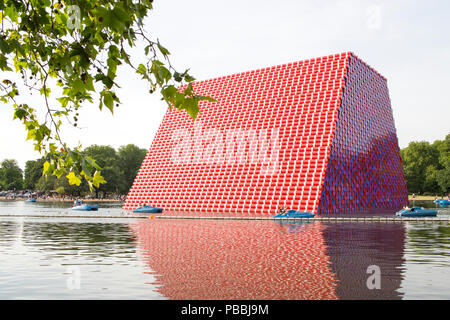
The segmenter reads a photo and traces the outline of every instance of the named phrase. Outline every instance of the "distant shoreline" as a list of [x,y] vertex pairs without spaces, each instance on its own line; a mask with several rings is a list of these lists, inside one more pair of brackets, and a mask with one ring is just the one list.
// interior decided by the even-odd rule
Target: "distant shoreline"
[[[430,200],[428,201],[433,201],[437,198],[435,197],[437,196],[420,196],[416,195],[414,199],[413,199],[412,195],[409,195],[408,197],[410,201],[416,200],[421,201],[425,201]],[[448,197],[438,197],[440,196],[436,197],[439,199],[445,199]]]
[[[38,198],[37,200],[41,202],[72,202],[76,200],[72,199],[50,198]],[[412,194],[408,196],[410,202],[411,201],[415,200],[420,201],[434,201],[436,197],[434,196],[417,196],[417,194],[413,200]],[[125,201],[120,200],[110,199],[81,199],[85,202],[116,202],[120,203]],[[24,201],[28,199],[26,198],[19,198],[13,199],[4,197],[0,197],[0,201]],[[442,197],[438,197],[438,199],[442,199]],[[446,197],[443,198],[446,199]]]
[[[37,198],[37,201],[42,202],[68,202],[72,203],[77,199],[71,199],[51,198]],[[115,202],[119,203],[123,202],[122,200],[108,199],[80,199],[84,202]],[[15,199],[3,197],[0,197],[0,201],[24,201],[28,200],[28,198],[24,198],[16,197]]]

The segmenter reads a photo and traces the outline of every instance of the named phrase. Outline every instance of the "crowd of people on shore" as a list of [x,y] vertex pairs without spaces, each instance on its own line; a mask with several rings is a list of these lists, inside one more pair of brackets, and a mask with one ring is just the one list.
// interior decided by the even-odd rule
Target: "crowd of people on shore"
[[84,197],[75,197],[68,195],[52,193],[50,194],[33,191],[4,191],[0,193],[0,200],[24,200],[32,198],[43,201],[73,201],[79,199],[86,201],[118,201],[122,202],[125,201],[126,195],[109,195],[105,197],[96,198],[92,195],[88,195]]

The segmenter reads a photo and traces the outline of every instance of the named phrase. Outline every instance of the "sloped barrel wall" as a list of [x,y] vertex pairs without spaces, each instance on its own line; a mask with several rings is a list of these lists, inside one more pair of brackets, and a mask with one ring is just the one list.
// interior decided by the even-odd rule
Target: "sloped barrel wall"
[[406,198],[405,184],[385,79],[375,73],[370,81],[364,78],[370,69],[351,53],[344,53],[197,82],[193,85],[197,93],[214,97],[217,103],[201,102],[201,112],[195,123],[184,111],[168,110],[138,173],[123,208],[131,210],[143,203],[161,207],[167,210],[226,213],[276,213],[282,206],[308,212],[331,213],[337,211],[352,211],[380,206],[390,208],[401,206]]
[[406,184],[399,149],[386,79],[356,57],[350,56],[349,61],[348,71],[341,103],[338,113],[327,171],[318,211],[318,214],[356,212],[370,210],[396,210],[408,204]]

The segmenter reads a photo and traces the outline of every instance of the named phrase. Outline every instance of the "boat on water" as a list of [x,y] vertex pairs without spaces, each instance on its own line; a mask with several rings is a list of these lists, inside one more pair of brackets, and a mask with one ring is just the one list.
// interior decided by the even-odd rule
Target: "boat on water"
[[437,210],[431,209],[426,209],[422,207],[413,207],[411,208],[405,208],[396,213],[396,216],[407,217],[436,217],[437,215]]
[[139,207],[132,211],[135,213],[162,213],[163,211],[163,209],[161,208],[146,205]]
[[33,203],[37,201],[35,198],[30,198],[25,201],[27,202],[32,202]]
[[441,208],[448,208],[446,207],[450,206],[450,200],[444,199],[438,199],[434,200],[434,203],[439,204]]
[[78,201],[75,201],[73,206],[72,206],[71,210],[78,211],[98,211],[98,205],[89,205],[84,203],[80,200],[76,200]]
[[314,218],[315,216],[315,214],[314,213],[306,212],[302,212],[295,210],[290,210],[286,212],[281,212],[273,217],[276,218]]

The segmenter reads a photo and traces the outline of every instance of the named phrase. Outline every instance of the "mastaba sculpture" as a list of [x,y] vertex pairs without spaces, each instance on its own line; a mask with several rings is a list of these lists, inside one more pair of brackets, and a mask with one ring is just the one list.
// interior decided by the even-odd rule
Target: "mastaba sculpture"
[[194,122],[185,111],[168,110],[144,160],[123,207],[128,210],[134,209],[141,203],[162,207],[166,210],[224,213],[254,213],[269,214],[277,212],[281,207],[320,214],[345,213],[379,210],[397,210],[408,203],[407,192],[386,79],[352,53],[348,52],[193,83],[196,93],[213,97],[217,102],[200,102],[200,115]]

